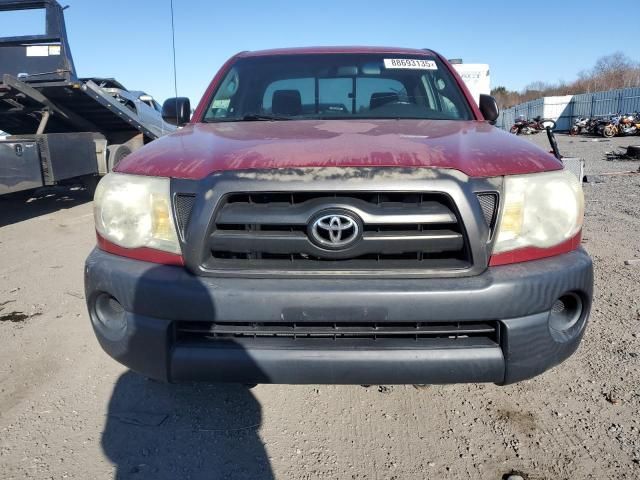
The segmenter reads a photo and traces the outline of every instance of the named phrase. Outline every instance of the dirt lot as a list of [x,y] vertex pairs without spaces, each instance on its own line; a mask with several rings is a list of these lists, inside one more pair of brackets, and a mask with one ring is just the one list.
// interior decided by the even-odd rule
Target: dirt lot
[[[90,203],[82,192],[56,190],[31,198],[0,199],[0,478],[77,479],[341,478],[365,479],[468,478],[498,479],[515,470],[528,479],[640,478],[640,265],[625,266],[626,259],[640,258],[640,175],[632,176],[603,176],[585,187],[587,206],[584,244],[595,260],[596,291],[591,321],[581,348],[568,362],[533,380],[505,388],[492,385],[363,387],[357,386],[259,386],[251,390],[237,386],[195,385],[172,386],[149,382],[112,361],[101,351],[91,331],[83,300],[82,265],[94,242]],[[640,162],[604,162],[603,152],[630,143],[630,138],[599,142],[584,138],[561,137],[560,146],[565,154],[586,157],[588,174],[639,169]],[[542,136],[530,140],[545,144]]]

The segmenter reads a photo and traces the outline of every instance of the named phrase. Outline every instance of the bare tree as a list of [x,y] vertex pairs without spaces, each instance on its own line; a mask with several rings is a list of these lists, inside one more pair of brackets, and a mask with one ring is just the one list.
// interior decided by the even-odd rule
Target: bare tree
[[495,88],[492,92],[500,108],[508,108],[514,105],[546,96],[587,93],[621,88],[640,87],[640,63],[631,59],[622,52],[616,52],[599,58],[590,70],[583,70],[579,72],[575,81],[567,84],[561,80],[556,84],[549,84],[542,81],[534,81],[530,83],[520,92],[507,90],[504,86]]

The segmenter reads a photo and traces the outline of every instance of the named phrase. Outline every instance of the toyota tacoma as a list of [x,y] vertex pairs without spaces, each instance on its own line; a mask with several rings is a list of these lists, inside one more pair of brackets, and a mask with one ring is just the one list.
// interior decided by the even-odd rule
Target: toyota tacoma
[[581,342],[591,307],[593,280],[591,259],[580,246],[585,202],[579,182],[554,155],[492,126],[499,113],[494,99],[483,94],[477,104],[453,68],[441,55],[429,50],[389,48],[333,47],[242,52],[225,62],[192,115],[188,98],[172,98],[163,105],[163,118],[183,128],[125,157],[99,184],[95,196],[96,247],[85,263],[85,291],[91,322],[102,348],[117,361],[148,377],[168,382],[201,381],[248,383],[413,384],[472,382],[514,383],[537,375],[569,358]]

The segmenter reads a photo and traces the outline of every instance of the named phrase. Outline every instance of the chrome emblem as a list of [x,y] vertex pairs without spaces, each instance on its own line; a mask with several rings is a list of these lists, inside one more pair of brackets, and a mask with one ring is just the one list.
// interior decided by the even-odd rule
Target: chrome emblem
[[355,217],[345,212],[328,214],[317,217],[310,226],[310,237],[313,242],[320,246],[331,249],[345,249],[349,247],[359,239],[361,230],[360,225]]

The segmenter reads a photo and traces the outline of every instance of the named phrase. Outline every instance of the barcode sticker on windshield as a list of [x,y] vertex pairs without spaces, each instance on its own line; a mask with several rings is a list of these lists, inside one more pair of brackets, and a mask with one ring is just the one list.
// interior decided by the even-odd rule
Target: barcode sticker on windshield
[[384,59],[384,64],[385,68],[390,69],[406,69],[429,70],[437,70],[437,66],[435,61],[430,60],[414,59]]

